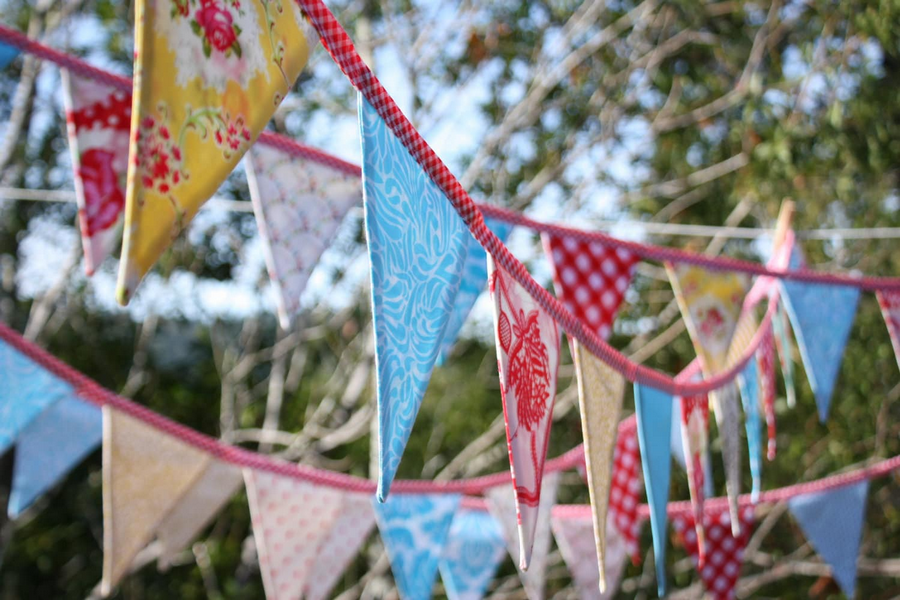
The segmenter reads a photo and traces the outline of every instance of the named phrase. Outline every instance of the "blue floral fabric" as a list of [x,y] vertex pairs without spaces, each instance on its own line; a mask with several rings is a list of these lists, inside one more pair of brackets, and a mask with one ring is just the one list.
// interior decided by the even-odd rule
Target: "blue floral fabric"
[[389,129],[371,105],[359,96],[359,113],[362,144],[365,221],[371,270],[371,288],[376,347],[377,405],[379,421],[379,450],[378,499],[384,500],[395,475],[432,372],[460,284],[469,233],[448,200]]
[[481,600],[506,554],[504,538],[500,525],[488,511],[480,510],[459,509],[452,523],[442,559],[439,564],[442,579],[449,600]]
[[392,570],[402,600],[422,600],[430,597],[450,528],[462,497],[454,494],[395,494],[383,502],[374,502],[377,523],[390,561]]
[[747,364],[742,373],[739,383],[745,420],[745,426],[748,443],[748,449],[752,486],[751,492],[753,501],[756,502],[761,489],[762,453],[762,444],[760,426],[758,368],[756,359],[752,358]]

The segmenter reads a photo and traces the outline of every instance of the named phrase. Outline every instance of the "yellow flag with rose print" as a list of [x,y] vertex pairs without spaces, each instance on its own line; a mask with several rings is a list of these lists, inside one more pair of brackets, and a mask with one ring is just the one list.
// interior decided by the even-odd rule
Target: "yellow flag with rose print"
[[179,233],[183,231],[205,201],[210,198],[258,136],[296,80],[318,38],[295,1],[286,0],[136,0],[135,66],[124,238],[116,297],[122,305],[128,302],[142,278]]

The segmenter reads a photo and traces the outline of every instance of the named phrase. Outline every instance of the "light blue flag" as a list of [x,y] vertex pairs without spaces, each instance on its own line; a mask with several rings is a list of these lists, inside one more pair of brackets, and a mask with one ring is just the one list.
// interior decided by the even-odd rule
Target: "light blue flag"
[[40,496],[52,487],[84,458],[100,444],[102,437],[102,416],[99,408],[73,396],[68,396],[55,403],[44,411],[23,430],[17,441],[12,486],[8,508],[9,518],[16,518]]
[[449,600],[481,600],[506,554],[505,543],[500,525],[489,511],[480,510],[460,509],[453,520],[443,555],[439,565],[442,580]]
[[823,423],[828,415],[833,389],[842,360],[844,350],[855,316],[860,292],[858,288],[849,286],[804,283],[785,279],[782,284],[785,295],[785,302],[789,317],[797,339],[805,369],[818,407],[820,419]]
[[752,483],[751,496],[754,503],[757,501],[761,488],[762,454],[762,445],[760,429],[758,366],[755,358],[751,358],[744,369],[739,379],[739,384],[745,418],[745,426],[748,443],[748,451]]
[[459,287],[469,233],[448,200],[389,129],[371,105],[359,95],[359,116],[362,142],[365,221],[371,270],[371,287],[376,350],[377,407],[379,420],[379,466],[377,498],[384,501],[395,475],[432,372]]
[[450,528],[462,496],[455,494],[395,494],[384,502],[374,501],[377,522],[401,598],[405,600],[422,600],[430,597]]
[[854,597],[860,539],[866,510],[868,481],[864,480],[856,484],[828,491],[798,496],[788,500],[789,508],[806,536],[822,558],[831,566],[834,578],[849,599]]
[[[449,355],[463,325],[475,302],[485,287],[487,280],[487,263],[485,250],[473,236],[469,235],[467,239],[466,259],[463,268],[463,274],[458,293],[444,335],[438,361],[439,365],[444,363]],[[485,217],[485,224],[500,240],[505,242],[514,226],[496,219]]]
[[641,453],[641,461],[650,512],[650,517],[659,596],[664,596],[666,592],[665,552],[666,552],[667,505],[669,494],[671,466],[670,455],[671,423],[674,403],[672,396],[650,387],[635,384],[634,390],[638,437]]
[[23,429],[49,406],[61,398],[72,394],[72,387],[9,345],[0,342],[0,453],[5,452],[14,442]]
[[5,69],[20,53],[19,49],[4,43],[0,41],[0,70]]

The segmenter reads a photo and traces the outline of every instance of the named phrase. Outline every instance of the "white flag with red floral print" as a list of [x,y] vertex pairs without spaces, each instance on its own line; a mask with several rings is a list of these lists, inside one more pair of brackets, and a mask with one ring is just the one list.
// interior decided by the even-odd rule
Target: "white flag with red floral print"
[[705,534],[701,517],[705,498],[706,475],[710,472],[708,445],[708,433],[709,403],[707,395],[681,397],[681,428],[685,467],[688,479],[690,499],[693,514],[695,518],[700,560],[702,566],[705,556]]
[[78,215],[85,261],[85,271],[90,277],[104,259],[111,254],[121,239],[121,225],[125,202],[125,183],[128,165],[129,134],[131,121],[131,93],[79,76],[63,69],[61,73],[69,146],[72,160]]
[[878,290],[876,294],[884,316],[898,363],[900,367],[900,290]]
[[544,247],[553,268],[553,278],[557,294],[567,309],[605,340],[609,338],[616,315],[631,281],[635,266],[640,257],[625,249],[608,246],[596,241],[577,240],[573,237],[561,237],[544,233],[542,237]]
[[496,343],[506,429],[519,523],[521,545],[521,567],[526,569],[530,561],[541,494],[541,484],[551,425],[552,412],[556,391],[560,344],[558,325],[516,281],[488,255],[488,269],[491,295],[494,308]]

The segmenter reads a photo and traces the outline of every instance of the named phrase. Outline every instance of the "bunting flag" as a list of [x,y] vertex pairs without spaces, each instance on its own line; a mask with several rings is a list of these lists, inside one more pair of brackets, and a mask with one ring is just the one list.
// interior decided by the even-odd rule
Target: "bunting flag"
[[134,97],[129,171],[127,181],[125,231],[117,290],[118,301],[127,303],[142,278],[178,234],[184,230],[204,202],[213,195],[263,129],[296,80],[317,40],[298,4],[228,0],[153,2],[142,0],[135,4],[135,34]]
[[553,507],[555,503],[559,481],[559,472],[550,472],[543,479],[541,490],[541,499],[536,521],[533,548],[530,564],[525,568],[522,561],[519,520],[515,495],[509,486],[504,485],[488,489],[485,494],[489,510],[501,525],[508,552],[517,568],[527,596],[531,600],[543,600],[546,575],[547,559],[550,551],[551,539],[550,521]]
[[710,394],[721,441],[726,480],[726,490],[731,516],[731,523],[735,537],[739,534],[740,521],[738,517],[738,497],[740,493],[741,469],[741,448],[739,394],[736,384],[732,382]]
[[613,459],[619,416],[624,395],[625,383],[623,376],[588,351],[576,341],[573,342],[575,368],[577,380],[586,465],[586,472],[593,516],[600,589],[605,590],[606,581],[605,564],[606,527]]
[[571,574],[581,600],[610,600],[614,598],[625,566],[627,556],[624,541],[613,523],[609,523],[604,560],[604,569],[606,573],[605,591],[601,591],[604,586],[594,551],[594,528],[590,519],[582,518],[563,517],[553,514],[551,518],[551,525],[558,547]]
[[819,554],[831,567],[834,578],[848,598],[854,598],[860,540],[866,509],[868,486],[868,480],[863,480],[858,483],[831,490],[798,496],[788,500],[788,506],[806,536]]
[[681,401],[681,422],[683,446],[690,498],[698,542],[699,558],[702,566],[705,558],[705,534],[701,517],[706,496],[705,492],[707,473],[710,473],[708,446],[708,399],[706,395],[683,397]]
[[468,234],[462,221],[437,186],[423,171],[369,103],[359,95],[359,107],[363,160],[363,176],[367,239],[371,270],[371,288],[376,345],[377,404],[379,423],[379,466],[377,498],[383,501],[387,495],[407,442],[439,351],[460,283]]
[[16,442],[13,477],[8,507],[9,517],[15,519],[37,499],[64,477],[101,443],[102,435],[102,418],[100,408],[72,396],[66,396],[47,408],[24,429]]
[[120,241],[122,216],[124,211],[132,101],[129,93],[71,73],[63,69],[61,75],[66,116],[68,139],[74,174],[74,182],[86,272],[90,277],[105,258],[111,254]]
[[203,473],[210,459],[207,454],[107,405],[103,407],[103,474],[104,556],[101,592],[105,597],[129,569],[137,553],[147,545],[160,523]]
[[630,282],[639,257],[626,249],[608,246],[595,241],[579,240],[573,237],[562,237],[544,233],[542,237],[544,247],[553,268],[553,278],[557,294],[567,309],[604,339],[609,339],[615,318]]
[[785,293],[786,306],[798,343],[805,370],[812,390],[815,396],[821,423],[827,419],[834,386],[843,357],[844,349],[855,317],[860,291],[857,287],[823,284],[811,284],[790,280],[782,280],[782,286]]
[[267,269],[277,292],[278,314],[281,327],[287,331],[300,309],[300,297],[312,272],[323,252],[329,247],[340,224],[350,209],[361,202],[362,194],[360,178],[311,160],[299,157],[259,144],[248,153],[245,165],[252,204],[264,246]]
[[614,452],[613,465],[613,474],[610,488],[609,503],[609,513],[619,533],[624,540],[627,553],[636,565],[640,558],[640,548],[638,543],[641,523],[638,517],[639,498],[642,490],[642,479],[637,475],[640,468],[639,447],[635,422],[632,418],[620,427]]
[[503,405],[517,513],[519,517],[519,534],[521,542],[520,567],[526,570],[530,561],[538,517],[544,464],[546,457],[556,391],[559,360],[560,338],[557,324],[517,282],[489,257],[488,268],[491,295],[494,305],[495,334]]
[[659,595],[664,596],[666,592],[665,556],[666,548],[667,505],[669,495],[671,464],[671,455],[669,443],[673,405],[673,397],[651,387],[634,384],[634,391],[638,438],[640,446],[645,485],[647,492],[653,541],[654,559],[656,570]]
[[0,42],[0,70],[5,69],[20,53],[19,49],[4,43]]
[[778,351],[780,365],[785,386],[787,404],[789,408],[794,408],[796,404],[796,393],[793,374],[794,368],[788,329],[788,320],[786,316],[783,301],[779,303],[775,316],[773,319],[773,329],[775,345]]
[[71,396],[73,392],[71,386],[46,370],[11,346],[0,341],[0,420],[0,454],[9,449],[23,430],[46,409],[58,400]]
[[[442,342],[438,360],[438,364],[442,364],[447,360],[462,327],[471,310],[479,296],[484,289],[487,281],[487,273],[486,252],[479,242],[470,234],[467,238],[466,256],[460,285],[444,335]],[[504,243],[512,230],[512,224],[488,217],[484,217],[485,225]]]
[[879,290],[876,295],[884,317],[898,363],[900,367],[900,290],[889,291]]
[[258,557],[267,600],[282,600],[300,598],[307,582],[315,573],[314,569],[319,547],[338,518],[341,510],[341,494],[338,490],[259,470],[243,469]]
[[481,600],[506,554],[502,530],[497,520],[487,511],[462,508],[456,513],[449,532],[447,542],[439,566],[446,593],[449,600]]
[[767,428],[767,460],[775,460],[777,447],[776,440],[775,400],[777,396],[775,374],[775,359],[774,336],[771,324],[766,330],[760,346],[757,352],[756,359],[759,370],[759,385],[762,396],[762,402]]
[[375,525],[375,517],[370,494],[348,492],[343,495],[340,512],[330,531],[319,545],[317,556],[313,569],[314,577],[308,578],[304,595],[307,600],[325,600],[341,576],[371,533]]
[[748,452],[752,484],[751,492],[753,501],[755,504],[761,490],[762,452],[762,446],[760,432],[759,405],[759,381],[757,363],[752,358],[747,364],[738,379],[745,420],[745,428],[748,444]]
[[210,460],[207,466],[191,488],[185,494],[180,501],[159,525],[156,533],[160,548],[158,563],[162,569],[168,568],[176,555],[197,538],[202,530],[206,528],[225,505],[239,490],[243,483],[242,471],[236,466],[216,460]]
[[450,494],[398,494],[390,497],[384,502],[374,502],[376,519],[401,599],[406,600],[416,600],[430,598],[451,525],[461,500],[461,496]]
[[735,596],[735,588],[740,575],[744,551],[751,535],[754,522],[754,509],[751,505],[741,508],[740,515],[741,522],[740,534],[734,536],[729,512],[723,508],[713,509],[707,507],[703,513],[704,527],[707,533],[707,560],[701,566],[699,559],[697,540],[692,516],[686,512],[673,516],[673,529],[698,568],[700,577],[713,600],[732,600]]

